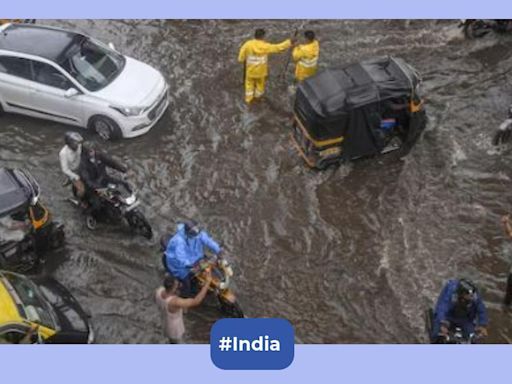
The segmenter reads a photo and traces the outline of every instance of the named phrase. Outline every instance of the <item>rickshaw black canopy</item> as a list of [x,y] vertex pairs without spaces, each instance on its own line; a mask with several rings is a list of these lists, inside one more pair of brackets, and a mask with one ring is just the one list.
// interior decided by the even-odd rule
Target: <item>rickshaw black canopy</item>
[[30,175],[20,170],[14,170],[6,168],[0,168],[0,217],[2,217],[13,213],[30,204],[31,200],[38,192],[38,187],[35,183]]
[[[375,120],[371,115],[379,110],[387,100],[405,98],[409,99],[419,83],[420,78],[413,68],[400,58],[388,57],[380,57],[336,69],[326,69],[300,84],[297,91],[294,109],[296,114],[311,136],[318,141],[346,135],[348,130],[353,133],[356,129],[370,128],[368,124],[359,125],[366,119]],[[358,132],[364,136],[372,136],[370,132]]]

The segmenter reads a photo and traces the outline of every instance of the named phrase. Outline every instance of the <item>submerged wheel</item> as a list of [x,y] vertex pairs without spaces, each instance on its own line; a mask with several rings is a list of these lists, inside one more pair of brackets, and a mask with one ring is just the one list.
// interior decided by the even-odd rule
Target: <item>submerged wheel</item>
[[131,228],[132,228],[138,233],[149,240],[153,238],[153,232],[151,227],[147,220],[141,212],[137,211],[133,211],[126,216],[127,221]]
[[96,116],[91,120],[90,127],[104,140],[116,140],[122,138],[122,132],[119,126],[116,122],[109,118],[104,116]]
[[318,170],[325,170],[331,166],[338,165],[342,162],[341,161],[340,158],[334,158],[330,157],[332,158],[325,158],[318,160],[315,166]]
[[224,299],[220,296],[218,296],[218,298],[220,306],[220,310],[226,317],[235,318],[243,318],[245,317],[243,311],[238,302],[231,302]]
[[92,231],[96,229],[97,225],[97,220],[91,215],[87,215],[85,219],[85,222],[88,229]]

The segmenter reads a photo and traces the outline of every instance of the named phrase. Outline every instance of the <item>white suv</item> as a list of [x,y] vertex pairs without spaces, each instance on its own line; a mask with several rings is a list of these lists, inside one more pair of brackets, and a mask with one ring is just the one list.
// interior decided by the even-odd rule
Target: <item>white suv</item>
[[95,131],[104,139],[128,138],[144,134],[152,128],[161,117],[169,105],[168,86],[161,73],[148,65],[120,54],[104,44],[84,35],[55,28],[25,24],[7,24],[0,27],[0,110],[37,117],[88,128]]

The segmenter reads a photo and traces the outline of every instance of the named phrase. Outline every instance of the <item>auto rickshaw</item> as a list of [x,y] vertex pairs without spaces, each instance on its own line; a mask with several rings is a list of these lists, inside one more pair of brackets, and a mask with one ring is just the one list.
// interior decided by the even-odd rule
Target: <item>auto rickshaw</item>
[[28,171],[21,169],[0,168],[0,268],[24,272],[32,269],[38,265],[46,251],[60,247],[63,243],[64,239],[63,225],[53,221],[52,216],[48,210],[40,201],[40,188],[38,183]]
[[406,154],[412,147],[426,126],[426,116],[419,90],[421,79],[418,73],[402,59],[388,56],[364,61],[341,68],[323,70],[299,84],[294,103],[294,113],[291,137],[294,145],[307,164],[313,168],[324,169],[330,165],[349,160],[386,153],[400,149],[402,156]]

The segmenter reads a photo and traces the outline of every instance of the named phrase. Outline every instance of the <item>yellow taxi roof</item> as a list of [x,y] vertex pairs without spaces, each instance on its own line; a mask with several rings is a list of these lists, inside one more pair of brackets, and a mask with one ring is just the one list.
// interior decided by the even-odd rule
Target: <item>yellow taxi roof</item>
[[10,322],[17,322],[22,321],[19,312],[13,299],[11,295],[2,281],[0,279],[0,325]]

